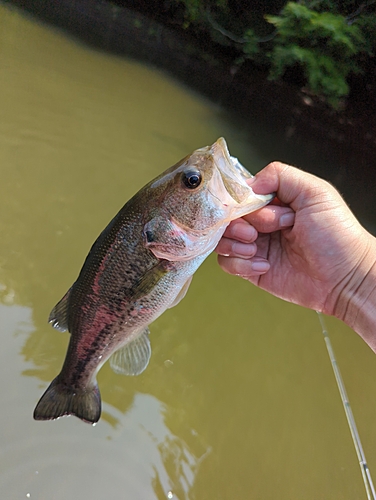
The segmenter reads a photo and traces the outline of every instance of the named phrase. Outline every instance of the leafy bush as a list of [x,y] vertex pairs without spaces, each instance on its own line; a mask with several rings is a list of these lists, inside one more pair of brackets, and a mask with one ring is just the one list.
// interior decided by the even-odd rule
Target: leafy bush
[[322,97],[335,108],[349,92],[349,75],[367,71],[372,53],[376,46],[376,15],[374,11],[375,0],[369,0],[360,4],[354,0],[315,0],[283,3],[279,0],[270,1],[267,6],[278,15],[262,12],[264,19],[256,21],[252,18],[252,0],[170,0],[170,5],[183,7],[183,26],[200,32],[205,31],[215,42],[236,50],[238,54],[234,61],[239,65],[247,59],[267,67],[270,79],[278,79],[284,76],[288,68],[299,69],[305,77],[306,85],[312,93]]
[[359,72],[360,68],[355,57],[359,52],[365,50],[366,43],[361,30],[356,24],[349,24],[344,16],[327,12],[316,12],[301,4],[289,2],[284,8],[279,16],[266,16],[267,21],[275,26],[276,32],[273,49],[268,54],[271,64],[270,77],[274,79],[281,77],[288,66],[300,65],[303,69],[309,86],[312,92],[324,95],[333,106],[337,106],[340,99],[348,94],[349,90],[347,79],[350,72]]

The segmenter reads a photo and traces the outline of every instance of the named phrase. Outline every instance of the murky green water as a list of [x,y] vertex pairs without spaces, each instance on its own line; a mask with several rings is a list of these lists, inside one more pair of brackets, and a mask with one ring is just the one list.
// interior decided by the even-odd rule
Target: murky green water
[[[31,413],[44,388],[61,368],[69,336],[53,330],[46,322],[50,310],[75,278],[93,240],[126,200],[151,178],[195,148],[211,143],[220,135],[226,136],[231,152],[255,171],[271,159],[260,155],[241,127],[237,128],[222,111],[153,69],[90,50],[0,5],[0,235],[1,428],[0,447],[1,498],[49,500],[188,499],[192,500],[273,499],[366,499],[355,454],[315,313],[278,300],[244,282],[221,272],[213,255],[196,274],[188,295],[179,306],[165,313],[151,328],[152,358],[147,372],[136,378],[119,377],[105,365],[98,377],[104,403],[102,421],[94,428],[72,417],[52,422],[34,422]],[[328,322],[371,470],[376,478],[376,357],[355,334],[336,320]]]

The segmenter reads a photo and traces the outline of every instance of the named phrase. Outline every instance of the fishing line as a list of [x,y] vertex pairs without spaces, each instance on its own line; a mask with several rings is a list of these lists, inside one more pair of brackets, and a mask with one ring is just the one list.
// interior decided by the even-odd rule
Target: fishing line
[[342,377],[335,357],[334,352],[325,323],[323,314],[317,311],[319,318],[328,353],[335,376],[337,384],[346,415],[351,434],[357,455],[367,495],[368,500],[376,500],[376,494],[361,442],[355,421]]

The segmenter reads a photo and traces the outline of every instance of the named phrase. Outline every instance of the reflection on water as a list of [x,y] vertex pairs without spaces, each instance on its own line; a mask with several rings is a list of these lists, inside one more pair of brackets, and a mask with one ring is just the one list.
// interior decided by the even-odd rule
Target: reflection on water
[[202,442],[196,431],[187,427],[186,431],[191,435],[189,445],[172,433],[165,423],[164,418],[170,409],[151,396],[138,394],[135,398],[134,404],[126,416],[134,419],[147,434],[150,440],[154,443],[155,449],[159,454],[154,457],[149,454],[148,459],[153,465],[154,475],[152,479],[152,485],[157,498],[167,498],[171,498],[185,500],[190,498],[194,481],[200,465],[212,449]]
[[[0,305],[0,326],[2,334],[11,338],[6,351],[0,351],[1,367],[0,387],[2,396],[2,418],[8,432],[2,433],[2,442],[0,454],[1,490],[6,493],[3,498],[32,498],[61,500],[69,498],[119,499],[119,492],[123,491],[127,498],[170,498],[181,500],[190,499],[190,492],[200,465],[210,452],[210,448],[189,425],[189,417],[185,418],[186,433],[189,437],[187,442],[171,432],[165,421],[170,409],[152,395],[135,393],[132,404],[126,415],[109,405],[104,405],[114,429],[105,424],[97,428],[84,426],[80,429],[73,419],[64,419],[59,429],[48,421],[47,426],[34,426],[31,416],[34,393],[32,379],[24,379],[21,385],[19,375],[26,364],[18,354],[27,336],[34,330],[30,308],[16,305],[8,306]],[[31,397],[27,397],[27,392],[31,392]],[[26,396],[27,402],[21,401]]]
[[[0,170],[1,174],[0,219],[0,326],[2,345],[0,352],[1,435],[0,450],[2,498],[110,500],[117,498],[215,500],[239,498],[271,499],[364,498],[359,469],[315,313],[282,302],[219,270],[213,255],[199,270],[184,301],[157,320],[151,327],[152,359],[142,376],[127,378],[114,374],[106,364],[98,376],[104,404],[103,418],[95,428],[72,417],[53,422],[33,422],[31,413],[44,388],[60,369],[68,342],[68,334],[54,331],[47,323],[49,312],[75,278],[93,241],[127,199],[149,180],[194,149],[225,135],[232,153],[253,170],[260,168],[270,159],[261,155],[248,130],[233,123],[219,110],[157,72],[136,63],[92,51],[0,5]],[[376,469],[376,408],[373,402],[376,386],[376,357],[354,333],[335,320],[327,321],[371,469]]]

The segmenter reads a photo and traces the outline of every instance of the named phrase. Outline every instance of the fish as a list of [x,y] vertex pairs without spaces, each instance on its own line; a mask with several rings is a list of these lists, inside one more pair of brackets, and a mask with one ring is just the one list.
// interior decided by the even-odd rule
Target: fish
[[61,371],[48,387],[35,407],[34,420],[51,420],[72,414],[87,423],[96,424],[101,416],[101,397],[96,378],[97,373],[108,359],[115,373],[135,376],[143,372],[149,363],[151,353],[149,325],[167,309],[175,306],[184,298],[196,270],[214,249],[231,221],[263,207],[274,198],[274,194],[256,195],[246,181],[251,175],[236,158],[230,156],[225,139],[220,137],[214,144],[196,150],[147,184],[129,200],[101,233],[90,249],[76,281],[51,311],[49,321],[55,329],[71,334],[66,356]]

